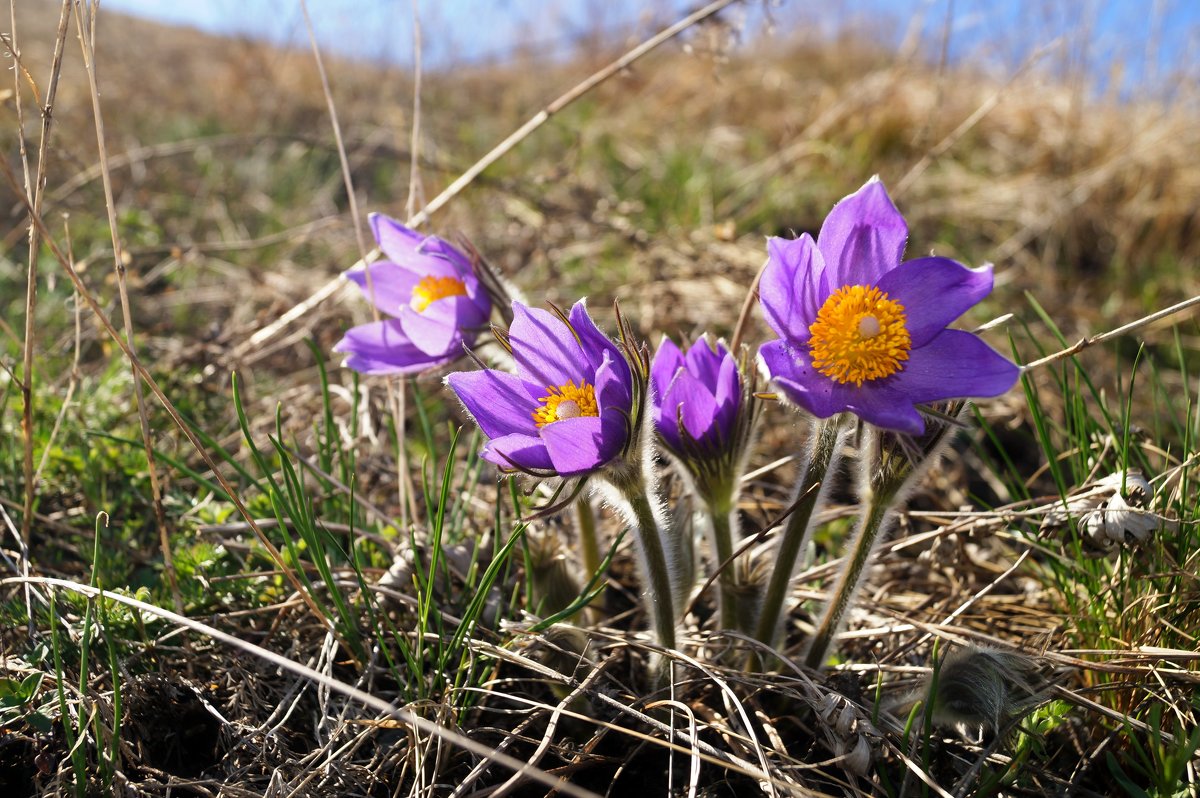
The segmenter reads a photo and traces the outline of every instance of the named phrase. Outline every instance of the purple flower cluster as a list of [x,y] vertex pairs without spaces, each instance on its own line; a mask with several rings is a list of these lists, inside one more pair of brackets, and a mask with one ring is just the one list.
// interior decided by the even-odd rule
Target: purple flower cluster
[[[877,178],[834,206],[815,241],[807,233],[794,240],[768,239],[769,260],[758,288],[766,320],[779,337],[760,346],[760,359],[781,395],[821,419],[848,410],[871,424],[909,434],[920,434],[926,425],[916,406],[956,397],[997,395],[1009,389],[1020,373],[1017,367],[971,333],[946,327],[992,290],[991,266],[971,269],[945,257],[924,257],[902,262],[908,227]],[[452,374],[448,381],[489,438],[484,457],[505,469],[575,476],[601,468],[627,446],[636,413],[631,367],[619,348],[598,329],[580,302],[566,318],[516,303],[509,339],[519,374],[490,371]],[[389,319],[352,328],[334,349],[348,354],[346,365],[367,374],[411,374],[455,360],[490,318],[491,303],[466,255],[436,236],[422,236],[388,217],[374,214],[370,224],[387,259],[347,274]],[[652,417],[666,446],[680,458],[713,456],[729,450],[744,400],[736,359],[723,345],[697,341],[685,353],[665,338],[651,366]]]
[[486,324],[491,312],[491,300],[481,286],[469,258],[452,245],[435,236],[424,236],[388,217],[373,213],[370,220],[374,235],[386,258],[359,270],[348,272],[346,276],[360,287],[365,297],[382,313],[392,318],[353,327],[333,349],[348,355],[344,365],[366,374],[413,374],[448,363],[463,355],[463,345],[472,346],[476,333]]
[[[513,303],[510,329],[496,336],[512,356],[516,374],[494,369],[452,373],[445,379],[487,438],[480,456],[504,471],[543,477],[594,477],[633,531],[644,575],[647,609],[661,644],[673,648],[677,621],[673,608],[684,606],[695,576],[691,540],[670,522],[650,453],[650,421],[708,514],[716,559],[734,565],[720,573],[720,622],[773,642],[797,561],[821,493],[813,491],[836,461],[845,425],[838,419],[815,426],[793,507],[768,584],[737,555],[738,493],[758,411],[755,374],[744,373],[745,349],[699,339],[685,351],[665,337],[652,362],[623,323],[619,346],[596,327],[582,299],[564,314]],[[1014,385],[1020,369],[971,333],[947,327],[992,291],[991,266],[972,269],[942,256],[903,260],[908,227],[877,178],[833,207],[817,237],[771,238],[758,293],[766,320],[778,337],[759,346],[759,361],[781,397],[820,419],[849,411],[871,425],[905,437],[908,447],[925,432],[929,405],[956,398],[1000,395]],[[374,214],[370,223],[386,259],[347,275],[388,319],[351,329],[335,348],[348,354],[347,366],[368,374],[410,374],[441,366],[459,357],[489,320],[493,304],[474,269],[481,264],[437,237],[421,235],[388,218]],[[887,515],[869,507],[853,564],[837,590],[852,591]],[[818,665],[850,599],[843,591],[822,620],[808,657]],[[907,471],[882,488],[864,490],[866,501],[900,501],[902,484],[920,463],[906,461]],[[885,474],[877,456],[863,473]]]

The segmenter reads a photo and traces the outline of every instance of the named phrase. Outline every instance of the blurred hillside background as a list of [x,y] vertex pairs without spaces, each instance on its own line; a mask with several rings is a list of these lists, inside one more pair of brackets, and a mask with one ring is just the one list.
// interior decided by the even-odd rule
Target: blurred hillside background
[[[1014,0],[998,3],[979,0],[844,0],[820,3],[761,0],[734,8],[729,16],[738,16],[745,42],[772,36],[833,36],[852,28],[868,31],[894,47],[913,25],[936,53],[947,20],[953,31],[946,48],[952,61],[985,61],[998,68],[1015,67],[1049,37],[1069,35],[1078,48],[1075,57],[1107,79],[1113,66],[1122,71],[1125,90],[1136,90],[1172,71],[1186,67],[1184,60],[1197,41],[1200,6],[1181,0],[1080,0],[1076,1]],[[556,59],[575,55],[581,43],[612,43],[621,39],[648,35],[703,4],[678,0],[446,0],[411,3],[394,0],[318,0],[309,6],[321,46],[343,57],[403,65],[412,64],[414,4],[427,33],[422,56],[429,68],[450,69],[466,64],[504,62],[523,52]],[[286,46],[307,48],[307,34],[299,4],[282,0],[210,0],[204,3],[177,3],[170,0],[108,0],[106,8],[170,24],[189,26],[210,33],[255,38]]]

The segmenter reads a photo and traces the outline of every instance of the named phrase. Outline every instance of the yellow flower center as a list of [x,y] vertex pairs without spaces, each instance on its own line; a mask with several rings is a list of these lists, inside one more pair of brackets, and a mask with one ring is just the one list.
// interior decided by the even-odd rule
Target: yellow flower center
[[810,328],[810,347],[813,366],[819,371],[840,384],[853,383],[858,388],[866,381],[884,378],[900,371],[908,358],[911,345],[904,308],[877,288],[856,285],[842,287],[827,299]]
[[435,301],[448,297],[466,295],[466,288],[463,281],[453,277],[442,277],[426,276],[413,288],[410,304],[414,311],[423,312]]
[[539,428],[560,420],[584,416],[595,417],[599,415],[593,386],[584,381],[577,387],[572,380],[560,386],[548,386],[546,395],[537,401],[545,405],[537,409],[532,414],[536,424]]

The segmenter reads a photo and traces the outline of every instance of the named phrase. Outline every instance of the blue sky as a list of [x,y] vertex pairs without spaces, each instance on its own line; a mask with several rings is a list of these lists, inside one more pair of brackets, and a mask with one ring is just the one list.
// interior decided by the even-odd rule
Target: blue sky
[[[1196,77],[1200,39],[1200,2],[1194,0],[825,0],[753,0],[734,12],[744,18],[746,39],[762,35],[769,20],[778,36],[792,30],[831,32],[847,24],[864,24],[897,43],[912,20],[923,20],[924,37],[933,59],[949,12],[952,27],[951,57],[972,58],[1009,70],[1058,33],[1071,33],[1073,48],[1062,58],[1086,59],[1087,68],[1101,80],[1117,61],[1124,67],[1124,81],[1135,83],[1146,76],[1166,76],[1184,69]],[[691,0],[419,0],[425,63],[435,68],[504,58],[520,46],[551,54],[566,54],[580,37],[596,31],[644,33],[658,28],[699,4]],[[341,55],[408,64],[412,61],[412,0],[309,0],[309,8],[322,46]],[[286,44],[307,45],[299,0],[103,0],[103,7],[216,32],[248,35]]]

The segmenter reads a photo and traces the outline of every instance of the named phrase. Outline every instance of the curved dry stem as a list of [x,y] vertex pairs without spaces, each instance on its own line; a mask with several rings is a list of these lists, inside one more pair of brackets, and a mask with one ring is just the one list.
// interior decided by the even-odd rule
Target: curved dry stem
[[[692,13],[633,48],[614,61],[594,73],[551,102],[486,154],[440,193],[421,210],[406,221],[407,226],[416,227],[422,224],[461,192],[489,167],[499,160],[556,114],[589,92],[660,46],[689,28],[705,20],[740,0],[715,0]],[[343,278],[339,275],[270,325],[255,333],[249,340],[250,346],[258,346],[275,337],[292,322],[306,314],[337,291],[342,286]],[[350,268],[355,269],[364,267],[380,251],[376,249]]]

